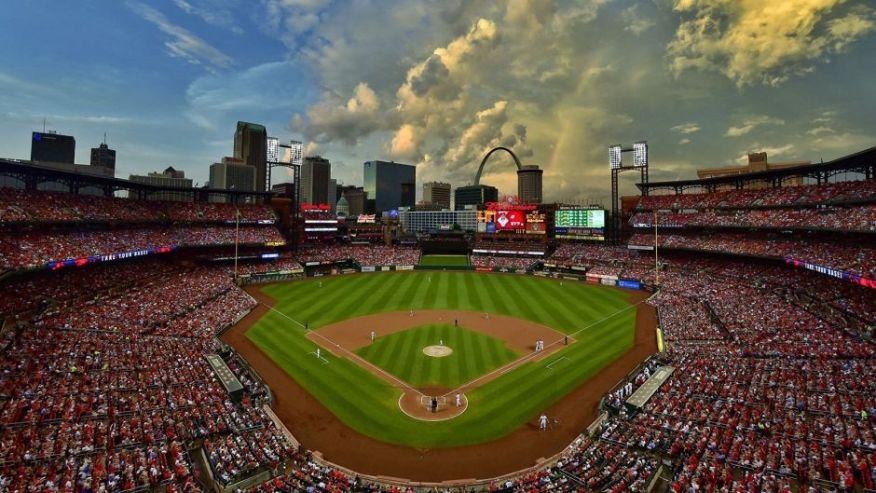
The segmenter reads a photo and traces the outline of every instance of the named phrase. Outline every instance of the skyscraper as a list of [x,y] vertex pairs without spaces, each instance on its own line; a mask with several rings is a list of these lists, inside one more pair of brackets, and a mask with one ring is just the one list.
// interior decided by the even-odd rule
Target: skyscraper
[[63,135],[52,132],[33,132],[31,143],[31,161],[36,161],[73,164],[75,159],[75,140],[73,136]]
[[328,182],[327,195],[327,199],[326,203],[330,205],[334,212],[338,198],[337,193],[337,179],[329,179]]
[[416,167],[412,165],[377,160],[364,162],[364,190],[367,195],[369,212],[378,214],[401,207],[413,207],[415,202]]
[[262,125],[246,122],[238,121],[236,130],[234,136],[234,158],[243,160],[244,163],[255,168],[255,190],[261,192],[265,191],[266,182],[267,142],[267,135],[265,127]]
[[530,165],[526,165],[517,171],[518,179],[518,196],[520,201],[525,204],[534,204],[541,203],[543,199],[542,192],[542,177],[543,171],[538,166]]
[[451,186],[449,183],[437,182],[428,182],[423,184],[423,202],[429,204],[435,205],[445,209],[449,209],[451,202]]
[[96,148],[91,148],[90,165],[102,167],[111,170],[114,174],[116,158],[116,150],[110,149],[106,143],[102,143]]
[[323,204],[328,203],[328,194],[329,182],[331,174],[331,166],[329,160],[319,156],[308,156],[303,159],[300,176],[301,180],[301,184],[300,189],[301,193],[300,204]]

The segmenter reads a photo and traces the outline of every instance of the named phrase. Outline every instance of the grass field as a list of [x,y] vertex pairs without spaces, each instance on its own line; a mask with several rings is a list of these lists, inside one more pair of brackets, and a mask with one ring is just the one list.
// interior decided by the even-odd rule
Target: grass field
[[[582,283],[557,281],[530,276],[433,271],[422,272],[365,274],[297,281],[265,287],[264,291],[277,301],[275,309],[270,311],[247,332],[247,336],[283,369],[351,428],[379,440],[416,447],[450,447],[484,442],[504,436],[528,421],[633,346],[636,309],[628,301],[629,293]],[[329,364],[323,364],[310,354],[315,348],[300,324],[308,322],[310,329],[361,315],[410,309],[460,309],[508,315],[544,324],[562,332],[573,334],[578,342],[560,350],[545,361],[526,363],[467,394],[470,409],[457,418],[439,423],[418,421],[403,414],[397,404],[402,392],[349,360],[328,355]],[[545,365],[564,357],[549,370]]]
[[[449,324],[428,324],[378,338],[374,343],[355,352],[370,362],[412,385],[420,387],[427,386],[456,387],[516,359],[519,355],[509,348],[501,341],[486,335]],[[425,355],[422,351],[425,346],[438,344],[439,340],[454,351],[451,355],[438,358]]]
[[418,265],[425,266],[445,266],[449,267],[462,266],[466,266],[470,265],[467,255],[422,255]]

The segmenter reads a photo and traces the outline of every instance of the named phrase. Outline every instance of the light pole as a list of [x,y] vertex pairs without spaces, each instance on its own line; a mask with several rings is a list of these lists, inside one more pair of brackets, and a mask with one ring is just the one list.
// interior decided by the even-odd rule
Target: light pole
[[234,265],[234,279],[236,283],[238,280],[238,264],[239,242],[239,235],[240,215],[240,211],[235,202],[235,213],[236,223],[235,242]]
[[659,279],[658,256],[658,224],[657,226],[658,216],[656,208],[654,211],[654,227],[655,243],[654,247],[655,257],[655,287],[659,285]]

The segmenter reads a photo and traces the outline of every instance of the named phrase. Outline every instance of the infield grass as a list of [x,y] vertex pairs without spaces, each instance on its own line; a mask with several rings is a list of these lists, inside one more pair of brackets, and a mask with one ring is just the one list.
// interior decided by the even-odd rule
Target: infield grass
[[[318,399],[344,423],[362,433],[382,441],[416,447],[447,447],[474,444],[496,439],[533,420],[540,413],[633,346],[636,310],[628,301],[629,292],[569,281],[563,282],[531,276],[466,272],[416,272],[362,274],[298,281],[264,287],[263,291],[278,301],[275,306],[246,333],[248,337],[304,388]],[[397,406],[401,391],[348,359],[326,355],[326,364],[312,356],[315,346],[306,336],[302,324],[307,321],[311,329],[342,320],[368,314],[411,309],[459,309],[508,315],[543,324],[565,333],[573,334],[577,342],[561,349],[543,361],[526,363],[468,393],[469,409],[459,417],[443,422],[424,422],[405,416]]]
[[[486,335],[449,324],[429,324],[377,338],[374,343],[359,349],[355,352],[365,359],[415,387],[438,386],[450,388],[458,386],[516,359],[519,355],[504,344],[504,342]],[[441,357],[431,357],[423,353],[423,348],[430,345],[436,345],[440,342],[454,351],[451,355]]]
[[465,266],[469,266],[470,263],[467,255],[436,255],[422,255],[418,265],[425,266],[445,266],[450,267]]

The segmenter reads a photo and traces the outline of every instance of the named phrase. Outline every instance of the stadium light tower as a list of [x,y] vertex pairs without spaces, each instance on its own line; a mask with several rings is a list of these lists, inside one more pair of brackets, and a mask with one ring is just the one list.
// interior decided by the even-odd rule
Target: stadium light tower
[[[642,183],[648,183],[648,146],[646,141],[639,141],[634,143],[632,147],[626,148],[619,144],[613,144],[608,147],[608,154],[611,173],[611,186],[612,190],[611,207],[611,223],[610,233],[612,242],[617,243],[620,238],[621,221],[618,192],[618,175],[624,171],[639,170]],[[632,166],[624,166],[623,159],[623,154],[627,152],[633,152],[633,162]],[[642,187],[642,196],[647,195],[647,188]]]

